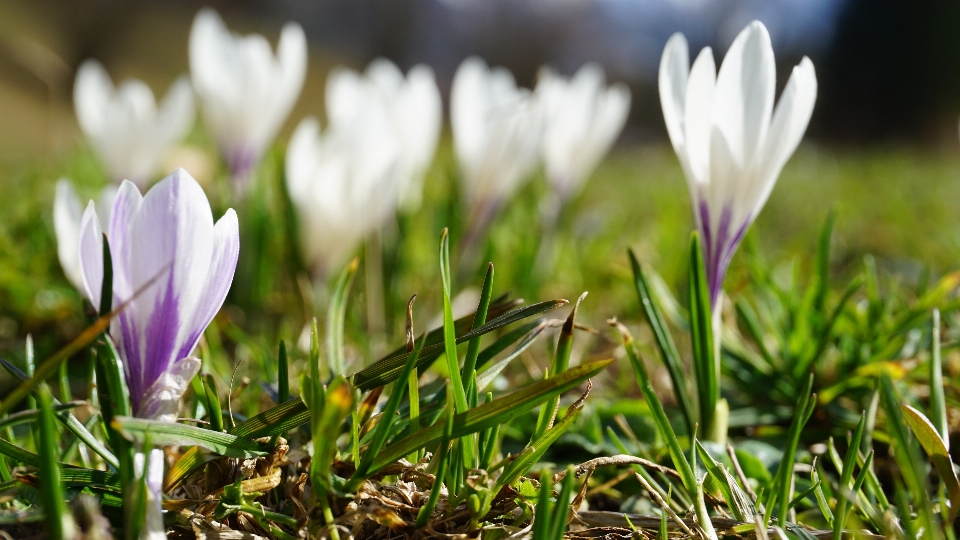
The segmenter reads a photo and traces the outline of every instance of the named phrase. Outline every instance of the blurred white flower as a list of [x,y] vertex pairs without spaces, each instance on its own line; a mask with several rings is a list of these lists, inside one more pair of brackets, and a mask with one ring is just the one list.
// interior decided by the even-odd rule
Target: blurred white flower
[[[423,177],[434,157],[442,125],[442,102],[431,68],[423,65],[414,66],[405,77],[398,67],[388,60],[380,58],[373,61],[363,74],[344,68],[336,68],[328,75],[325,94],[327,115],[332,129],[348,128],[374,102],[386,111],[388,135],[395,138],[400,154],[393,173],[393,178],[401,204],[412,209],[419,207],[422,195]],[[370,134],[379,138],[383,134]]]
[[459,67],[452,82],[450,113],[456,153],[460,164],[463,189],[478,227],[483,228],[503,201],[512,195],[532,174],[537,164],[542,128],[542,113],[537,99],[528,90],[517,87],[511,73],[503,68],[490,69],[479,57],[467,58]]
[[290,140],[286,156],[286,179],[288,192],[297,212],[300,238],[304,259],[316,276],[321,277],[344,262],[368,234],[380,227],[396,209],[397,185],[392,180],[393,169],[400,162],[401,148],[391,134],[389,116],[381,103],[371,103],[348,124],[332,126],[322,134],[317,120],[309,116],[300,123]]
[[[54,229],[57,242],[58,258],[65,275],[68,279],[78,290],[83,291],[83,283],[81,274],[78,247],[81,220],[83,215],[84,205],[68,179],[62,178],[57,181],[55,193],[53,215]],[[117,189],[114,185],[110,185],[102,190],[96,202],[97,211],[100,216],[104,216],[104,221],[109,221],[111,208],[116,197]]]
[[300,25],[290,22],[283,27],[275,56],[266,38],[257,34],[242,36],[230,32],[218,14],[211,8],[200,9],[193,22],[189,44],[190,69],[194,88],[200,101],[203,117],[241,190],[285,121],[301,92],[307,68],[307,41]]
[[151,89],[142,81],[135,79],[125,80],[116,88],[102,65],[97,60],[85,60],[78,69],[74,89],[74,105],[79,124],[99,156],[110,179],[117,183],[127,178],[143,188],[152,180],[161,160],[169,149],[187,134],[193,123],[195,116],[193,96],[188,78],[177,78],[158,107]]
[[580,68],[576,74],[569,80],[548,70],[542,71],[535,90],[544,110],[545,124],[543,137],[542,154],[546,176],[561,200],[565,201],[576,194],[589,176],[609,150],[624,127],[630,108],[630,90],[624,85],[619,83],[606,88],[604,71],[598,64],[587,64]]
[[712,302],[715,310],[728,264],[747,229],[764,205],[783,167],[802,139],[816,101],[817,83],[813,63],[806,57],[794,68],[774,112],[775,62],[769,35],[762,23],[754,21],[737,36],[727,53],[718,74],[711,49],[705,47],[690,68],[687,42],[682,34],[674,34],[666,44],[660,65],[659,88],[666,127],[689,185],[696,222],[701,234]]

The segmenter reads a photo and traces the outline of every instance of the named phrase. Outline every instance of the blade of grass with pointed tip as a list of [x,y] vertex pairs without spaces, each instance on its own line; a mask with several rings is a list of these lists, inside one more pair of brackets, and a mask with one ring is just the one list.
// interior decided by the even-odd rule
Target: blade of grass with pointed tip
[[[841,492],[848,490],[855,495],[856,491],[852,489],[853,474],[860,443],[866,422],[866,414],[862,413],[861,418],[854,432],[848,447],[840,473],[839,487]],[[842,536],[848,513],[850,502],[847,497],[840,496],[838,500],[833,530],[833,540],[839,540]]]
[[[886,429],[891,440],[894,458],[901,476],[913,498],[914,506],[921,527],[934,539],[942,537],[937,526],[932,511],[933,505],[930,499],[926,472],[921,470],[923,462],[919,452],[906,428],[906,420],[900,409],[901,399],[888,376],[880,377],[881,387],[881,404],[887,417]],[[907,512],[909,507],[900,507],[901,512]],[[903,522],[909,520],[904,517]]]
[[[404,394],[404,386],[398,384],[389,398],[383,410],[380,421],[375,428],[373,437],[362,457],[360,462],[353,475],[345,486],[344,491],[353,492],[368,478],[374,460],[387,440],[391,426]],[[417,359],[426,341],[425,335],[417,344],[403,369],[400,380],[405,380],[414,372]]]
[[941,479],[951,501],[951,515],[960,507],[960,483],[950,458],[949,450],[932,422],[921,412],[907,404],[900,404],[900,410],[904,418],[936,469]]
[[619,331],[622,340],[628,357],[634,369],[639,387],[649,407],[654,420],[666,445],[671,458],[685,488],[691,495],[695,493],[697,481],[690,463],[680,447],[678,439],[652,386],[647,370],[635,348],[632,336],[624,325],[615,321],[609,321],[611,325]]
[[[813,385],[813,376],[811,373],[801,394],[788,432],[787,441],[781,461],[774,478],[774,485],[776,489],[769,489],[764,505],[768,515],[774,512],[774,505],[779,502],[778,522],[781,527],[786,525],[789,503],[792,499],[794,463],[801,432],[816,406],[816,396],[811,394]],[[769,523],[769,519],[765,519],[765,523]]]
[[[115,468],[119,468],[119,463],[115,455],[108,449],[68,410],[63,410],[56,413],[58,420],[81,441],[105,460],[109,464]],[[28,376],[15,366],[0,358],[0,365],[5,368],[12,377],[19,382],[27,381]],[[55,397],[52,402],[58,407],[63,405]]]
[[697,451],[707,471],[720,488],[722,495],[735,518],[740,521],[752,521],[756,512],[753,504],[723,465],[714,460],[700,442],[696,441]]
[[562,540],[566,528],[569,515],[574,474],[573,473],[573,465],[568,465],[567,472],[562,482],[560,491],[552,512],[552,517],[547,538],[551,540]]
[[[461,378],[466,384],[467,399],[470,406],[477,406],[479,389],[476,379],[476,369],[480,351],[481,335],[470,340],[464,361],[463,370]],[[492,295],[494,268],[492,261],[489,265],[485,276],[477,309],[475,313],[472,330],[476,330],[485,323]]]
[[218,387],[214,375],[209,373],[201,375],[201,378],[204,390],[208,415],[210,423],[209,429],[218,432],[224,432],[224,427],[223,418],[221,405],[218,393]]
[[689,279],[689,312],[691,332],[691,343],[693,351],[693,361],[698,396],[699,416],[699,423],[704,433],[712,433],[715,410],[720,397],[719,382],[719,363],[716,354],[713,332],[713,321],[710,294],[699,236],[697,232],[693,232],[690,240]]
[[[541,321],[533,325],[532,329],[525,333],[523,338],[509,354],[495,364],[484,370],[478,375],[477,380],[478,387],[482,390],[492,383],[496,378],[508,365],[528,348],[542,333],[549,326],[545,321]],[[530,325],[525,325],[519,329],[525,329]]]
[[[457,438],[497,425],[506,423],[557,394],[570,390],[589,378],[594,376],[610,364],[613,360],[602,360],[574,367],[548,380],[536,382],[516,391],[457,415],[454,419],[452,437]],[[377,471],[417,449],[435,444],[441,439],[443,426],[433,425],[403,438],[384,448],[376,458],[370,470]]]
[[161,421],[127,417],[116,417],[113,423],[116,429],[129,441],[142,444],[149,431],[154,445],[161,446],[199,446],[222,456],[246,459],[268,455],[268,450],[265,445],[226,433],[220,433],[194,426]]
[[325,403],[320,414],[315,416],[312,422],[311,431],[313,437],[314,457],[311,461],[310,473],[315,499],[326,496],[332,489],[330,474],[332,465],[335,460],[338,449],[336,441],[344,421],[350,414],[353,409],[353,390],[347,380],[343,376],[337,375],[328,385],[324,394]]
[[[367,391],[375,387],[384,385],[396,380],[409,354],[405,352],[400,352],[387,357],[368,367],[356,373],[353,381],[355,386],[362,391]],[[513,323],[556,308],[566,304],[566,300],[560,299],[538,303],[511,311],[487,322],[479,328],[467,332],[456,338],[456,343],[462,343],[480,335],[488,333]],[[419,358],[417,367],[419,368],[433,361],[445,352],[445,343],[425,346]]]
[[830,508],[821,483],[817,466],[816,458],[814,458],[813,466],[811,468],[811,483],[815,488],[813,492],[819,508],[827,524],[828,528],[832,529],[833,527],[834,515]]
[[469,408],[461,375],[459,361],[456,348],[457,342],[451,302],[452,297],[451,276],[449,253],[449,238],[447,228],[441,232],[440,247],[440,270],[443,293],[444,348],[450,380],[452,386],[456,409],[457,413],[463,413]]
[[348,294],[359,263],[355,257],[339,276],[330,300],[327,317],[326,351],[328,364],[333,376],[346,375],[346,367],[344,355],[344,323],[346,311]]
[[515,484],[531,467],[539,462],[552,444],[564,433],[568,430],[582,411],[582,402],[566,413],[562,419],[539,438],[529,444],[523,451],[518,454],[505,466],[492,491],[497,494],[506,486]]
[[929,382],[930,396],[929,400],[930,422],[934,426],[942,441],[945,448],[949,451],[949,432],[942,374],[942,369],[940,335],[940,311],[935,308],[932,312],[930,376]]
[[534,518],[532,526],[532,540],[548,540],[548,534],[550,527],[550,514],[551,508],[550,493],[552,490],[552,472],[548,469],[544,469],[541,473],[537,504],[535,508]]
[[[580,304],[585,297],[587,293],[583,293],[578,299],[565,322],[560,332],[552,366],[545,378],[550,374],[555,375],[564,372],[567,368],[572,350],[576,315]],[[548,400],[541,408],[537,423],[530,440],[531,442],[540,438],[553,425],[560,396],[555,396]]]
[[688,433],[693,433],[696,414],[686,387],[687,378],[683,372],[679,353],[660,310],[651,294],[646,276],[633,251],[628,249],[629,256],[634,278],[634,283],[645,318],[651,328],[661,358],[668,371],[676,398],[687,427]]

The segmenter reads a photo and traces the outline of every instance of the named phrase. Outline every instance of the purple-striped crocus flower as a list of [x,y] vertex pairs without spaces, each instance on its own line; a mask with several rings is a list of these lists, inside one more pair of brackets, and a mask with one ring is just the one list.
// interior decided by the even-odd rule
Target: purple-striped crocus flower
[[[182,168],[156,184],[144,197],[133,182],[124,181],[118,190],[111,214],[107,234],[113,269],[113,307],[133,299],[111,322],[110,334],[122,359],[135,417],[174,422],[182,394],[200,368],[200,359],[190,356],[202,334],[222,305],[233,279],[239,253],[239,231],[236,213],[231,209],[215,224],[208,200],[199,184]],[[104,273],[102,231],[95,207],[91,200],[81,220],[79,243],[80,269],[86,296],[98,310]],[[145,537],[164,538],[160,494],[163,476],[163,451],[158,449],[150,452],[147,485],[150,490]],[[138,464],[147,457],[140,455]]]
[[753,21],[735,38],[717,74],[711,48],[704,48],[690,67],[687,42],[682,34],[674,34],[666,44],[659,69],[659,89],[666,127],[689,185],[696,223],[701,235],[713,310],[718,311],[723,279],[732,256],[748,228],[764,205],[784,165],[798,145],[805,131],[816,100],[817,84],[813,63],[806,57],[795,67],[775,109],[775,62],[769,34],[761,22]]

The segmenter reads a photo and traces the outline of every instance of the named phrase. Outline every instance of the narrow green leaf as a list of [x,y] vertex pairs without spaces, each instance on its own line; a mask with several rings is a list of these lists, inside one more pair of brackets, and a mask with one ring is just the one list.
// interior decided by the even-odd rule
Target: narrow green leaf
[[823,313],[825,310],[825,302],[829,287],[830,254],[832,237],[837,215],[836,206],[829,213],[820,233],[817,246],[816,262],[817,278],[813,304],[814,310],[818,313]]
[[[468,402],[470,406],[477,406],[479,390],[476,379],[476,371],[478,358],[480,351],[481,335],[470,340],[464,361],[462,379],[465,383]],[[487,271],[482,287],[480,299],[475,315],[472,330],[478,329],[485,323],[492,295],[494,271],[494,264],[490,262]]]
[[714,429],[714,417],[717,403],[720,397],[719,383],[720,369],[713,333],[713,309],[711,305],[710,294],[699,236],[697,232],[691,234],[689,278],[689,308],[694,371],[696,375],[696,384],[698,393],[699,419],[704,433],[711,434]]
[[344,270],[339,277],[332,293],[328,310],[327,319],[326,351],[328,364],[333,376],[345,375],[347,369],[344,354],[344,324],[349,290],[358,267],[359,261],[355,258]]
[[[452,437],[457,438],[500,424],[507,422],[549,399],[553,395],[560,394],[574,387],[603,370],[613,360],[602,360],[574,367],[548,380],[536,382],[526,387],[457,415],[454,419]],[[441,440],[443,427],[435,424],[416,433],[405,437],[382,450],[370,468],[374,471],[379,470],[417,449],[435,444]]]
[[[565,322],[559,335],[553,363],[550,370],[546,373],[556,375],[564,372],[569,364],[569,359],[571,354],[574,335],[576,314],[580,304],[587,294],[585,291],[578,299]],[[542,406],[535,429],[531,437],[531,442],[539,438],[553,425],[560,396],[554,396]]]
[[574,475],[574,470],[572,465],[568,465],[567,472],[562,482],[560,491],[552,512],[552,521],[550,525],[550,531],[547,537],[551,540],[562,540],[567,527],[570,508]]
[[687,378],[684,374],[679,353],[660,310],[651,293],[647,278],[633,251],[628,251],[634,278],[634,284],[647,322],[650,326],[661,358],[668,371],[676,398],[685,422],[688,433],[693,433],[696,422],[696,415],[686,384]]
[[519,454],[510,458],[511,460],[504,468],[494,487],[493,492],[499,493],[503,487],[514,484],[534,465],[539,462],[552,444],[564,433],[570,428],[583,409],[583,398],[573,405],[564,417],[539,438],[533,441]]
[[775,476],[774,485],[777,489],[769,489],[765,505],[768,514],[774,511],[774,505],[779,501],[778,523],[782,528],[786,523],[789,503],[792,498],[792,479],[796,453],[802,430],[816,406],[816,396],[811,394],[813,385],[813,375],[810,374],[804,389],[801,393],[788,433],[786,446]]
[[[409,355],[409,352],[400,352],[385,358],[355,374],[353,382],[356,387],[362,391],[367,391],[373,388],[387,384],[397,379],[401,370]],[[458,344],[469,340],[479,335],[483,335],[513,323],[565,305],[568,301],[561,299],[538,303],[511,311],[491,320],[479,328],[467,332],[459,336],[456,340]],[[429,341],[422,352],[418,361],[418,368],[430,363],[445,352],[445,343],[440,343],[429,345]]]
[[720,488],[724,498],[735,518],[742,522],[752,521],[756,512],[753,504],[723,465],[714,460],[700,442],[696,441],[697,451],[707,471]]
[[654,420],[663,438],[675,467],[679,474],[686,490],[692,495],[697,490],[697,480],[690,463],[680,447],[677,437],[654,390],[645,366],[635,347],[632,336],[624,325],[613,320],[608,323],[619,331],[628,357],[634,369],[639,387],[649,407]]
[[935,307],[932,311],[930,376],[929,383],[930,394],[929,405],[931,423],[935,428],[941,439],[945,448],[949,451],[949,432],[942,374],[941,348],[940,337],[940,312]]
[[284,340],[281,339],[279,344],[278,359],[278,404],[286,403],[290,398],[289,383],[289,371],[287,353]]
[[[404,388],[403,384],[396,384],[382,412],[380,421],[375,428],[373,436],[354,474],[344,488],[345,492],[353,492],[369,477],[373,463],[387,439],[401,401],[404,395]],[[415,365],[426,340],[425,335],[416,346],[403,369],[399,380],[405,380],[409,378],[410,374],[415,372]]]
[[[861,418],[851,439],[840,473],[839,487],[841,491],[850,490],[854,495],[857,491],[852,489],[853,473],[867,417],[865,413],[861,413]],[[839,540],[842,538],[844,528],[847,517],[850,501],[845,497],[840,497],[837,504],[836,516],[834,521],[833,534],[833,540]]]
[[456,409],[457,413],[462,413],[469,409],[463,383],[461,378],[459,362],[456,347],[457,343],[451,301],[452,296],[451,283],[451,273],[449,257],[449,237],[446,227],[441,233],[440,244],[440,269],[443,293],[444,348],[450,380],[454,394]]
[[552,489],[552,474],[549,469],[545,469],[541,472],[540,481],[540,485],[537,503],[535,509],[532,533],[532,540],[548,540],[548,536],[550,528],[550,522],[551,506],[550,496]]
[[64,505],[64,493],[60,476],[58,440],[51,393],[45,383],[38,387],[38,400],[40,409],[39,430],[39,448],[40,472],[43,485],[40,491],[46,518],[47,529],[46,534],[53,540],[60,540],[72,537],[72,520]]
[[314,494],[314,500],[324,499],[332,489],[330,474],[332,463],[335,461],[338,449],[336,443],[342,425],[353,409],[353,390],[347,380],[339,374],[331,382],[324,393],[325,402],[319,415],[314,416],[311,427],[314,450],[314,457],[311,461],[310,473]]
[[148,431],[154,444],[158,446],[198,446],[223,456],[246,459],[268,455],[268,449],[262,444],[226,433],[220,433],[198,427],[168,422],[127,417],[115,417],[113,426],[129,441],[140,444],[145,441]]
[[449,468],[447,464],[449,457],[450,444],[454,434],[454,425],[456,417],[454,391],[449,383],[446,388],[447,395],[446,402],[446,419],[441,431],[439,449],[436,455],[435,460],[436,472],[427,502],[419,510],[415,524],[416,529],[424,527],[432,515],[437,503],[445,475]]
[[210,429],[217,432],[224,432],[224,427],[222,409],[218,393],[218,387],[214,375],[207,372],[201,376],[203,386],[205,394],[207,411],[209,415]]
[[951,502],[951,514],[955,513],[957,508],[960,508],[960,483],[950,457],[949,451],[944,441],[930,420],[918,410],[906,404],[900,404],[900,410],[904,418],[936,469],[946,489]]

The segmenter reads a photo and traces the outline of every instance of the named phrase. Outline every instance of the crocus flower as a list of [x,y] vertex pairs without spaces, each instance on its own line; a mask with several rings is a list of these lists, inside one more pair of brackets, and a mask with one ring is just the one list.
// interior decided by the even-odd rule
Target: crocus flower
[[220,147],[220,151],[241,191],[246,188],[246,181],[277,134],[299,96],[304,82],[307,64],[307,42],[302,28],[296,23],[288,23],[283,27],[275,56],[266,38],[257,34],[242,36],[231,33],[215,10],[204,8],[198,13],[193,22],[189,43],[190,68],[194,87],[201,104],[203,119]]
[[[200,359],[190,356],[202,334],[222,305],[232,282],[239,252],[239,229],[235,212],[231,209],[214,224],[210,205],[201,187],[186,171],[180,169],[158,183],[144,197],[134,183],[124,181],[117,193],[107,231],[113,271],[113,307],[132,299],[112,321],[109,334],[116,344],[122,361],[135,415],[142,418],[174,421],[182,394],[200,368]],[[82,280],[87,298],[98,310],[104,273],[102,230],[95,206],[92,200],[84,212],[80,227],[79,254]],[[163,452],[158,449],[138,458],[139,465],[149,458],[147,517],[144,537],[163,538],[160,491],[163,477]]]
[[483,229],[503,202],[514,193],[531,175],[536,167],[542,130],[542,115],[538,101],[528,90],[517,87],[511,73],[503,68],[490,69],[480,58],[472,57],[465,60],[458,69],[452,83],[450,111],[455,149],[460,165],[463,190],[471,210],[474,228]]
[[195,111],[192,91],[187,77],[178,78],[171,86],[159,107],[150,88],[138,79],[127,79],[116,88],[101,64],[95,60],[86,60],[78,69],[74,90],[74,103],[79,125],[96,151],[111,180],[118,183],[126,178],[144,187],[153,179],[161,160],[174,144],[184,137],[193,124]]
[[[418,207],[421,202],[423,177],[434,157],[442,125],[442,101],[431,69],[423,64],[413,67],[405,77],[398,67],[388,60],[380,58],[373,61],[363,74],[344,68],[336,68],[328,75],[325,94],[327,115],[333,130],[350,126],[373,102],[386,111],[388,135],[395,139],[400,152],[392,175],[401,204],[412,209]],[[393,145],[386,150],[393,151]]]
[[352,123],[330,127],[322,133],[316,118],[305,118],[296,129],[288,145],[286,159],[286,179],[288,192],[297,212],[299,223],[299,234],[305,261],[311,268],[315,276],[321,278],[329,271],[345,261],[366,235],[379,228],[396,209],[397,186],[391,177],[401,154],[400,146],[390,132],[388,115],[380,102],[369,103]]
[[[64,177],[57,181],[54,200],[53,219],[58,251],[58,258],[65,275],[71,283],[81,292],[84,288],[81,274],[78,248],[79,232],[84,206],[69,180]],[[104,216],[105,221],[109,221],[110,211],[116,196],[117,188],[111,184],[102,190],[96,203],[96,207],[98,215]]]
[[749,226],[763,207],[784,165],[798,145],[805,131],[816,100],[817,84],[812,62],[806,57],[795,67],[774,111],[775,77],[774,56],[768,32],[761,22],[754,21],[735,38],[717,74],[711,49],[704,48],[690,68],[687,42],[682,34],[672,35],[664,49],[659,72],[659,89],[666,127],[689,185],[696,223],[701,235],[713,309],[717,313],[723,279],[732,256]]
[[565,201],[576,194],[589,176],[609,150],[624,127],[630,108],[630,91],[624,84],[617,84],[607,87],[603,70],[598,64],[586,64],[569,80],[548,70],[542,71],[535,90],[544,110],[545,122],[542,146],[542,155],[546,176],[561,201]]

